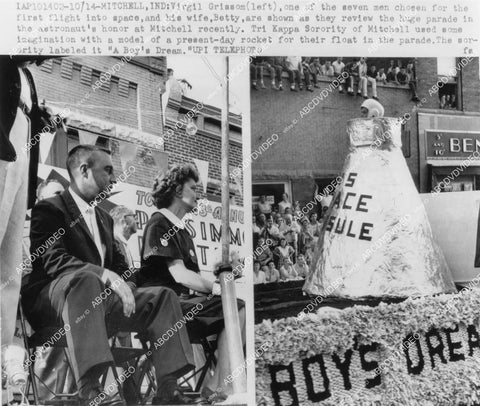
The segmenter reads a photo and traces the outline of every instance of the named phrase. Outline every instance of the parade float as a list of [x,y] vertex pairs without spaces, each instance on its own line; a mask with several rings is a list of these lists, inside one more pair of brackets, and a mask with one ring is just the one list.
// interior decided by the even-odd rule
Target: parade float
[[[309,275],[302,288],[310,300],[297,315],[276,320],[264,320],[256,326],[256,347],[269,348],[256,360],[257,403],[269,405],[373,405],[404,406],[475,405],[480,393],[480,327],[479,322],[480,292],[477,288],[478,280],[473,279],[467,288],[458,292],[443,254],[435,242],[424,205],[416,189],[401,151],[400,120],[391,118],[350,119],[347,128],[351,146],[343,170],[343,182],[337,187],[324,222]],[[333,302],[342,306],[329,306]]]

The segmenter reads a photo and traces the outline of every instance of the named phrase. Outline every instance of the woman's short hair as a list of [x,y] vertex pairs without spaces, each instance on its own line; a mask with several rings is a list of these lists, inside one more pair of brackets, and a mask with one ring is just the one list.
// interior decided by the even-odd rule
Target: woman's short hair
[[191,179],[198,183],[199,179],[199,176],[194,166],[190,164],[176,164],[167,171],[161,174],[156,178],[151,195],[155,205],[159,209],[168,207],[172,202],[178,187],[182,187],[187,181]]

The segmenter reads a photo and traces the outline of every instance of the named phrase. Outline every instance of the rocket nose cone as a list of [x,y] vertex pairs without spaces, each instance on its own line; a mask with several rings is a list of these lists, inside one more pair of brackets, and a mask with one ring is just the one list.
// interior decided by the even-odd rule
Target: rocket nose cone
[[352,119],[347,122],[347,134],[349,137],[351,147],[368,147],[380,149],[389,149],[402,146],[401,137],[401,121],[399,118],[384,117],[380,118],[358,118]]

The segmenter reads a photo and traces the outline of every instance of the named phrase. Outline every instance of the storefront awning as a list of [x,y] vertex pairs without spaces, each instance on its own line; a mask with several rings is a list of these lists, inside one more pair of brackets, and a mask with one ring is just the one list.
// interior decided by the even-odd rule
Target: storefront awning
[[472,161],[466,160],[426,160],[427,164],[432,166],[433,167],[456,167],[461,168],[476,167],[480,166],[480,160],[470,160]]

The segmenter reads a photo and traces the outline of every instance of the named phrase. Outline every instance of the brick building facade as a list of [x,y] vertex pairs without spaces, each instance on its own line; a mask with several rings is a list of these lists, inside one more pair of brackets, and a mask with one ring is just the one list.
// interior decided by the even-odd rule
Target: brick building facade
[[[292,201],[299,201],[301,206],[312,199],[316,182],[321,190],[340,173],[350,144],[345,132],[347,120],[360,116],[360,107],[363,97],[339,94],[336,88],[301,118],[301,110],[324,89],[328,89],[333,78],[320,77],[319,86],[312,92],[292,92],[287,88],[282,93],[269,88],[251,92],[252,153],[260,148],[262,143],[274,134],[278,134],[278,141],[261,153],[252,165],[253,198],[263,195],[273,196],[277,204],[284,191],[290,194]],[[413,61],[415,65],[417,93],[421,100],[418,104],[411,100],[412,95],[408,86],[378,84],[378,96],[385,109],[385,116],[403,117],[407,112],[410,116],[402,128],[403,152],[415,184],[420,192],[428,192],[436,185],[444,172],[453,169],[466,154],[480,148],[480,86],[478,58],[418,58]],[[465,178],[457,178],[453,190],[480,190],[480,168],[475,164],[465,172]],[[456,108],[440,109],[441,95],[456,94]],[[440,137],[445,149],[432,157],[435,141]],[[388,67],[388,58],[375,58],[376,67]],[[459,141],[465,151],[457,151]],[[439,92],[431,91],[438,82]],[[447,75],[454,69],[455,75]]]
[[136,155],[131,162],[137,169],[128,182],[141,186],[151,187],[153,178],[158,171],[153,159],[146,159],[148,150],[153,147],[158,150],[159,140],[163,134],[161,103],[161,91],[163,87],[166,68],[165,58],[139,58],[123,65],[101,87],[93,92],[92,87],[100,77],[106,77],[105,73],[121,62],[120,58],[112,57],[70,57],[48,60],[39,67],[32,70],[40,102],[44,100],[46,105],[55,113],[66,118],[65,122],[68,129],[67,137],[55,137],[47,159],[44,163],[56,167],[65,168],[65,161],[68,151],[80,142],[81,137],[98,136],[96,143],[111,148],[115,174],[123,171],[120,161],[119,140],[133,145],[139,145]]
[[[128,162],[136,167],[135,173],[129,179],[129,183],[150,188],[160,169],[159,162],[164,166],[182,162],[191,162],[195,158],[209,162],[209,187],[206,194],[212,194],[213,200],[218,200],[220,182],[221,112],[219,108],[206,105],[197,111],[193,119],[198,129],[196,135],[186,135],[184,117],[196,105],[196,101],[182,95],[180,86],[174,86],[168,97],[166,112],[162,111],[162,98],[165,88],[167,61],[165,57],[134,57],[130,62],[117,57],[72,57],[48,60],[40,66],[31,69],[34,77],[40,102],[44,101],[54,112],[65,118],[68,131],[67,137],[55,137],[45,164],[65,168],[66,153],[85,135],[92,134],[98,136],[97,144],[107,146],[111,149],[116,174],[122,172],[119,148],[119,142],[126,142],[137,147],[136,155]],[[231,166],[238,167],[242,161],[241,115],[230,114]],[[232,195],[238,205],[242,203],[240,184],[232,184]],[[102,77],[102,86],[93,92],[92,87]],[[169,128],[173,130],[173,136],[163,137]],[[106,72],[111,72],[111,77],[107,78]]]

